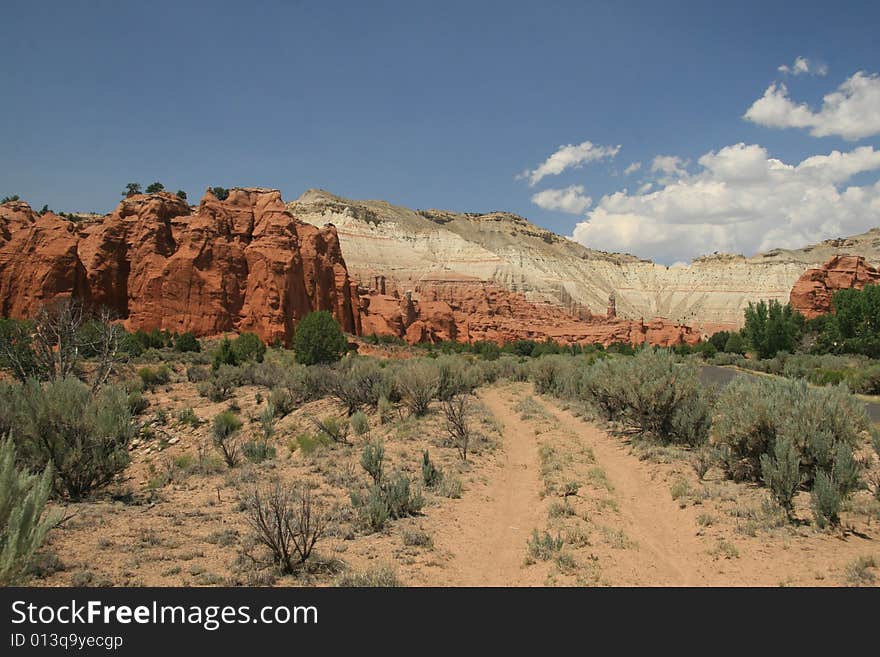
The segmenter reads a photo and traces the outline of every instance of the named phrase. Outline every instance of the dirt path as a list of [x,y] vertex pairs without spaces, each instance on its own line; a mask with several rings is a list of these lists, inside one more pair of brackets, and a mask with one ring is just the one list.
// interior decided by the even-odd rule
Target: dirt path
[[[742,531],[742,520],[734,512],[759,505],[764,493],[743,487],[731,491],[726,482],[707,482],[705,488],[721,492],[700,502],[673,500],[671,484],[689,478],[694,489],[704,490],[685,461],[662,463],[641,459],[625,441],[574,415],[549,397],[536,398],[527,384],[510,384],[481,390],[480,399],[503,425],[500,449],[493,456],[481,455],[474,458],[494,460],[470,479],[462,498],[433,507],[424,521],[434,539],[439,566],[421,570],[411,583],[418,585],[501,586],[588,585],[636,586],[760,586],[838,584],[846,579],[845,565],[877,548],[873,539],[866,535],[838,535],[790,528]],[[565,538],[561,559],[554,556],[526,559],[532,530]],[[558,486],[574,480],[582,484],[574,497],[563,497]],[[555,455],[555,474],[548,474],[546,452],[550,448]],[[526,401],[532,410],[523,410]]]
[[656,479],[656,468],[629,453],[620,440],[595,426],[585,422],[546,398],[541,398],[543,405],[558,420],[560,428],[572,431],[586,446],[590,447],[613,487],[621,519],[621,528],[638,546],[638,554],[626,560],[632,564],[628,569],[624,562],[611,565],[625,581],[634,575],[640,585],[692,586],[706,583],[705,565],[709,560],[705,544],[696,535],[692,516],[681,509],[671,497],[668,482]]
[[533,529],[542,526],[546,514],[539,494],[541,486],[535,437],[523,424],[507,420],[515,416],[497,388],[489,388],[481,394],[482,401],[504,426],[502,445],[497,464],[485,485],[467,493],[463,498],[437,512],[435,543],[452,557],[446,568],[436,574],[434,584],[466,586],[519,586],[540,585],[544,583],[546,568],[524,568],[527,541]]

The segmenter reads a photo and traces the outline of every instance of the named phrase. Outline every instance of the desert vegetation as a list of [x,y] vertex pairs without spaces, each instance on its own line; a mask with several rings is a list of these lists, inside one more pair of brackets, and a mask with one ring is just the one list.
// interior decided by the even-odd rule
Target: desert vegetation
[[[389,350],[408,357],[383,359],[358,355],[328,313],[314,313],[300,322],[290,349],[246,333],[208,340],[162,331],[126,332],[107,315],[70,303],[48,308],[31,322],[3,320],[0,326],[2,460],[1,581],[33,584],[310,585],[392,585],[411,583],[611,583],[626,573],[616,564],[650,562],[647,540],[621,510],[628,484],[608,459],[606,439],[634,450],[633,461],[651,468],[662,496],[681,517],[669,521],[712,536],[699,558],[717,564],[748,559],[747,538],[786,530],[805,541],[850,534],[857,524],[879,519],[878,435],[859,402],[844,385],[819,388],[784,378],[740,379],[719,391],[700,384],[700,359],[667,349],[559,345],[551,341],[406,348],[389,342]],[[835,583],[873,582],[870,548],[835,570]],[[490,541],[516,528],[498,555]],[[487,547],[469,559],[474,541]],[[484,579],[487,567],[501,580]]]

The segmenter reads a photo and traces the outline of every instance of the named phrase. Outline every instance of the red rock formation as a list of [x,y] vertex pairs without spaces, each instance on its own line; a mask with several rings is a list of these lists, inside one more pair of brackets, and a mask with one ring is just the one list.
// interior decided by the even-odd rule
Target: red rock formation
[[163,193],[139,195],[124,200],[115,211],[102,220],[77,229],[76,224],[51,214],[37,216],[25,203],[8,203],[0,207],[0,300],[3,316],[28,317],[45,303],[59,297],[76,296],[114,310],[130,329],[189,331],[201,336],[231,331],[253,331],[266,341],[290,339],[295,322],[312,310],[330,310],[346,332],[360,333],[356,293],[349,279],[334,226],[320,229],[297,220],[287,211],[278,191],[253,188],[231,189],[228,198],[221,202],[209,190],[195,211],[174,195]]
[[404,339],[410,344],[446,340],[471,341],[488,340],[499,344],[518,339],[544,340],[549,337],[563,344],[622,343],[639,344],[646,342],[657,345],[670,346],[681,343],[696,344],[702,337],[688,327],[676,325],[662,319],[656,319],[649,322],[610,318],[580,319],[553,305],[531,303],[522,295],[489,283],[434,281],[422,281],[416,291],[420,298],[414,302],[406,295],[402,298],[380,294],[375,288],[361,295],[361,318],[363,334],[395,335]]
[[862,256],[835,256],[821,267],[807,270],[794,285],[790,294],[791,307],[810,319],[831,312],[833,308],[832,300],[834,292],[843,289],[861,289],[868,285],[880,282],[880,271],[869,265]]

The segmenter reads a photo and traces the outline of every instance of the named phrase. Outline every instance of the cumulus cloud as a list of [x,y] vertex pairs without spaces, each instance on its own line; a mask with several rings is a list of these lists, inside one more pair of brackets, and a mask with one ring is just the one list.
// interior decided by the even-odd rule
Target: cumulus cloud
[[550,189],[544,190],[535,194],[531,197],[531,201],[539,207],[549,210],[559,210],[563,212],[574,214],[581,214],[587,210],[592,204],[592,199],[588,196],[584,195],[584,187],[581,185],[573,185],[562,189]]
[[880,75],[857,72],[841,84],[837,90],[824,96],[822,106],[817,112],[804,103],[797,103],[791,100],[786,85],[781,83],[771,84],[760,99],[756,100],[746,112],[743,118],[760,125],[779,128],[808,128],[813,136],[839,136],[851,141],[880,134]]
[[651,166],[651,171],[657,173],[662,173],[671,176],[675,176],[682,177],[688,175],[685,166],[688,163],[680,157],[668,155],[658,155],[653,160]]
[[828,71],[827,65],[810,62],[806,57],[797,56],[792,65],[781,65],[776,69],[781,73],[795,76],[809,74],[822,77],[826,75]]
[[615,157],[620,150],[620,146],[597,146],[588,140],[576,145],[570,144],[561,146],[534,170],[527,170],[518,175],[517,179],[527,178],[531,187],[548,175],[558,175],[570,168],[576,168],[582,166],[586,163]]
[[777,247],[796,248],[825,239],[861,232],[877,224],[880,217],[880,179],[857,187],[849,182],[854,175],[880,170],[880,152],[870,146],[809,157],[794,165],[771,157],[764,147],[740,143],[707,153],[698,159],[699,170],[691,175],[633,194],[623,190],[604,196],[574,229],[572,238],[589,247],[613,251],[626,251],[668,263],[690,259],[701,254],[717,251],[751,254]]
[[628,165],[624,171],[624,175],[629,175],[637,171],[641,168],[642,164],[639,160]]

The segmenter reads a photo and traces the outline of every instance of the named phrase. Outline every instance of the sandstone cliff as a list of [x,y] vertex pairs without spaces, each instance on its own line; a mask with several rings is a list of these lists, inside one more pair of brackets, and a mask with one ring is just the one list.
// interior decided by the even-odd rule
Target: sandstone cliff
[[254,188],[231,189],[228,198],[221,202],[209,191],[195,209],[168,193],[144,194],[125,199],[114,212],[99,220],[77,224],[53,214],[37,215],[25,202],[0,206],[0,302],[3,316],[28,317],[44,304],[57,298],[74,296],[111,309],[131,328],[191,331],[200,336],[232,331],[253,331],[268,341],[289,339],[296,321],[312,310],[330,310],[347,332],[359,333],[356,291],[349,278],[334,227],[320,228],[297,220],[286,209],[278,191]]
[[862,256],[834,256],[821,267],[807,270],[796,283],[790,292],[790,302],[793,308],[809,319],[833,311],[833,295],[836,291],[844,289],[862,289],[867,285],[880,283],[880,272],[868,264]]
[[786,303],[792,286],[808,268],[817,266],[833,255],[851,253],[863,255],[871,262],[880,262],[880,229],[847,239],[831,240],[799,250],[777,250],[753,256],[719,254],[698,258],[689,266],[663,266],[631,256],[591,250],[509,213],[466,214],[435,210],[412,210],[379,201],[351,201],[320,190],[310,190],[288,206],[297,217],[319,226],[331,223],[336,226],[350,272],[358,280],[367,281],[379,273],[400,289],[415,289],[422,280],[491,282],[523,295],[530,301],[550,303],[579,316],[586,310],[593,314],[603,314],[610,294],[616,295],[618,313],[622,318],[634,319],[658,317],[701,328],[706,332],[742,326],[743,310],[749,301],[776,299]]
[[414,289],[402,292],[386,289],[386,293],[374,288],[361,296],[361,321],[364,334],[395,334],[411,344],[452,340],[465,342],[490,341],[501,344],[518,339],[544,340],[550,338],[562,344],[587,344],[600,343],[606,346],[615,343],[641,344],[646,342],[654,345],[671,346],[682,343],[695,344],[701,340],[700,332],[660,319],[637,321],[605,316],[574,316],[562,308],[546,302],[536,303],[528,301],[524,296],[491,283],[423,279]]

